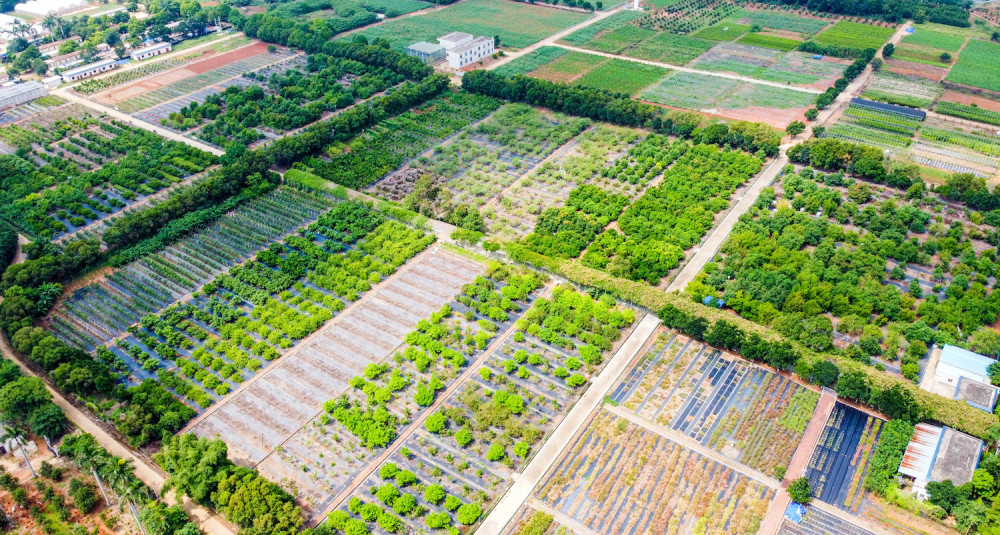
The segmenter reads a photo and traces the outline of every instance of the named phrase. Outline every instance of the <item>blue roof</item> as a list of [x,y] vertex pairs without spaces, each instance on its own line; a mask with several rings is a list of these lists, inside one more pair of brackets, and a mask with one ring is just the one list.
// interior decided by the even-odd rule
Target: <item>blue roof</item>
[[940,358],[940,362],[945,363],[965,371],[988,377],[987,367],[996,361],[988,357],[983,356],[965,349],[950,345],[945,345]]

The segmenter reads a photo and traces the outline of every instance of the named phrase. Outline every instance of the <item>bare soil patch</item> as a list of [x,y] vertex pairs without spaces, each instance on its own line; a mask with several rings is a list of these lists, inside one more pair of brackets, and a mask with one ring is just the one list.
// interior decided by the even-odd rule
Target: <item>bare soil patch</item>
[[993,111],[1000,112],[1000,102],[982,97],[971,95],[956,91],[949,90],[942,95],[941,100],[968,105],[975,105],[981,108]]

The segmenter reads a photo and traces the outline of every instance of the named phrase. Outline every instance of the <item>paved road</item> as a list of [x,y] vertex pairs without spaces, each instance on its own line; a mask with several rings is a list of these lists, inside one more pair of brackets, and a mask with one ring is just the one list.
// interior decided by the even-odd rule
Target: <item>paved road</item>
[[570,442],[594,410],[598,407],[617,380],[659,325],[659,320],[655,315],[646,314],[581,398],[573,407],[511,486],[489,514],[477,532],[486,535],[499,534],[512,519],[538,483],[554,464],[563,448]]
[[[165,481],[165,475],[157,468],[125,447],[101,427],[89,416],[68,401],[57,391],[46,384],[47,390],[52,394],[53,402],[63,410],[70,421],[83,432],[92,434],[101,445],[112,454],[133,462],[134,474],[143,482],[159,494]],[[186,511],[207,535],[236,535],[236,530],[219,516],[185,497],[183,504]],[[5,337],[0,336],[0,351],[4,357],[16,363],[26,375],[35,376],[34,372],[16,355]],[[176,499],[170,499],[168,503],[176,503]]]
[[136,118],[107,106],[92,101],[65,89],[56,89],[51,93],[71,102],[82,105],[115,118],[125,123],[157,134],[165,138],[184,143],[201,150],[220,156],[224,154],[223,150],[179,134],[170,130],[152,124]]

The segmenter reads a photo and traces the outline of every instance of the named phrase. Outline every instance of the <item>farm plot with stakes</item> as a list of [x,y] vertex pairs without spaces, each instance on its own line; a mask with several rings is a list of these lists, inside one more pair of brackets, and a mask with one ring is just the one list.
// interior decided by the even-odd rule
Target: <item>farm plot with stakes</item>
[[566,449],[555,467],[540,484],[536,494],[538,500],[596,532],[605,533],[688,533],[697,529],[705,533],[756,534],[776,490],[727,466],[705,457],[654,432],[601,409],[584,430]]
[[430,153],[419,156],[400,172],[401,177],[426,175],[438,178],[433,186],[434,195],[427,195],[429,187],[424,189],[423,196],[404,201],[404,206],[420,208],[421,213],[432,213],[444,218],[463,205],[475,207],[481,206],[527,173],[549,155],[567,143],[590,124],[588,120],[543,112],[529,106],[520,104],[507,104],[482,123],[470,126],[449,142],[438,146]]
[[[193,429],[204,437],[219,433],[235,446],[240,462],[252,464],[263,458],[256,467],[275,481],[295,485],[302,505],[315,517],[321,514],[371,460],[395,440],[396,434],[434,402],[434,398],[463,372],[470,360],[475,361],[497,333],[505,331],[529,306],[542,282],[532,275],[519,275],[502,266],[485,266],[439,249],[421,257],[411,269],[395,278],[329,328],[251,387]],[[297,372],[315,364],[324,372],[313,380]],[[291,409],[274,413],[263,407],[295,403]],[[385,326],[377,335],[367,327],[372,324]],[[273,430],[258,440],[257,429]],[[295,397],[283,402],[284,392],[291,392]]]
[[818,499],[856,515],[862,512],[862,505],[865,500],[864,479],[884,421],[842,403],[837,403],[828,420],[808,465],[807,474],[813,494]]
[[[521,470],[538,445],[551,432],[582,393],[584,385],[602,369],[605,358],[634,322],[634,312],[619,307],[608,296],[597,301],[566,286],[555,287],[550,298],[541,297],[516,323],[516,330],[493,350],[437,411],[426,419],[423,428],[408,439],[377,472],[371,475],[340,510],[340,515],[354,515],[368,521],[370,515],[361,509],[384,506],[399,515],[408,533],[419,533],[438,526],[473,524],[505,489],[513,474]],[[398,474],[408,472],[416,476],[402,481]],[[378,533],[388,531],[380,518]],[[463,295],[459,303],[470,302]],[[448,514],[457,510],[455,520]]]
[[290,58],[295,54],[288,49],[280,48],[273,52],[267,51],[267,45],[259,42],[224,54],[215,56],[126,85],[118,87],[93,95],[95,100],[104,104],[115,106],[125,113],[135,113],[201,90],[209,89],[234,79],[240,79],[244,74]]
[[11,176],[5,176],[0,195],[0,214],[31,237],[57,239],[93,222],[104,219],[126,207],[191,178],[216,162],[213,155],[115,120],[93,115],[80,106],[71,104],[50,109],[23,121],[6,126],[0,132],[2,144],[21,150],[12,159]]
[[799,52],[784,52],[774,49],[740,43],[723,42],[718,44],[692,62],[691,66],[699,69],[733,73],[765,80],[776,81],[822,89],[832,86],[835,80],[840,77],[847,65],[833,60],[815,60],[809,55]]
[[763,473],[771,475],[775,468],[787,466],[818,402],[819,394],[766,370],[749,364],[739,357],[715,350],[668,330],[661,329],[654,345],[638,361],[612,393],[611,400],[644,419],[672,429],[700,443]]
[[596,185],[603,190],[624,194],[633,199],[642,193],[646,183],[633,184],[603,175],[603,170],[620,157],[645,134],[639,130],[596,123],[592,128],[579,135],[569,149],[553,159],[545,162],[499,197],[495,203],[487,205],[483,212],[490,233],[505,239],[515,239],[523,237],[532,231],[538,217],[544,210],[561,206],[574,188],[586,184]]
[[145,316],[161,309],[194,291],[231,267],[250,258],[277,238],[300,227],[329,207],[329,201],[290,189],[279,189],[248,204],[221,218],[215,223],[160,252],[131,263],[76,291],[54,309],[49,318],[49,324],[56,334],[68,342],[82,348],[90,349],[116,338]]
[[902,75],[886,70],[880,70],[862,91],[861,98],[892,104],[926,109],[942,95],[942,89],[940,85],[923,79]]

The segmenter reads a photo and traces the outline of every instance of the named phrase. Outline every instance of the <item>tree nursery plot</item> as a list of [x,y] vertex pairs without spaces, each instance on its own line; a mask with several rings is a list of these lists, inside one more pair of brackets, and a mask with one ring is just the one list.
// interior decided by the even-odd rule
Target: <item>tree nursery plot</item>
[[361,189],[377,183],[370,191],[390,200],[401,200],[413,191],[414,181],[395,175],[386,175],[469,125],[474,124],[499,108],[500,102],[492,98],[466,93],[459,93],[436,99],[417,109],[386,119],[344,144],[333,145],[325,149],[326,155],[308,158],[304,161],[314,173],[326,179],[353,189]]
[[789,31],[807,35],[811,35],[816,33],[825,28],[832,21],[797,16],[785,14],[774,11],[755,10],[748,13],[740,20],[750,24],[758,24],[765,28]]
[[[708,295],[724,300],[727,306],[748,319],[766,324],[816,350],[830,349],[834,330],[850,338],[846,351],[865,362],[877,357],[889,360],[901,359],[902,374],[916,381],[919,370],[916,360],[925,353],[928,343],[962,341],[992,321],[1000,301],[987,287],[995,264],[994,252],[983,240],[987,231],[948,207],[940,221],[930,212],[947,200],[911,187],[908,194],[846,177],[840,172],[827,175],[807,169],[799,173],[785,173],[776,210],[767,210],[777,195],[767,190],[761,197],[750,218],[738,223],[721,249],[723,257],[719,264],[711,263],[687,288],[699,300]],[[817,164],[835,153],[814,151],[812,163]],[[885,318],[884,328],[870,324],[869,317]],[[908,270],[900,266],[890,269],[889,259],[907,266]],[[905,203],[905,194],[917,202]],[[880,161],[880,150],[871,150]]]
[[632,184],[604,176],[601,172],[642,138],[644,134],[637,130],[597,123],[591,128],[580,134],[569,148],[554,159],[545,162],[498,197],[496,202],[483,208],[483,213],[490,234],[506,239],[517,239],[531,232],[539,215],[547,209],[558,208],[578,185],[593,184],[606,191],[625,194],[631,198],[638,196],[645,184]]
[[879,437],[884,420],[871,416],[851,406],[837,403],[825,427],[807,468],[807,475],[814,496],[818,499],[854,514],[860,514],[865,492],[863,485],[870,461]]
[[817,404],[819,394],[773,373],[749,364],[737,357],[714,350],[671,331],[661,330],[654,344],[637,362],[613,392],[611,399],[623,407],[650,421],[675,430],[708,447],[766,474],[787,466]]
[[643,89],[670,73],[670,70],[657,66],[641,64],[622,59],[612,58],[591,69],[575,80],[574,84],[605,90],[624,93],[635,96]]
[[844,20],[841,20],[813,37],[816,42],[825,45],[832,45],[860,49],[872,48],[877,49],[883,45],[893,33],[893,29],[876,26]]
[[405,207],[428,214],[470,230],[480,231],[483,223],[476,210],[528,172],[550,154],[566,144],[590,124],[589,120],[545,112],[523,104],[507,104],[482,123],[467,127],[453,140],[437,147],[430,153],[416,158],[409,166],[427,175],[443,177],[444,182],[414,189],[402,202]]
[[909,116],[868,106],[858,105],[853,103],[844,110],[843,114],[836,124],[831,127],[825,135],[836,138],[879,146],[901,148],[909,146],[912,138],[921,124],[921,120]]
[[[467,368],[469,361],[476,362],[497,335],[506,331],[535,298],[543,281],[533,274],[519,274],[504,266],[494,265],[470,284],[459,284],[461,295],[443,298],[439,295],[432,298],[446,304],[423,319],[418,319],[426,308],[422,305],[407,313],[408,319],[392,326],[392,331],[374,336],[380,340],[378,346],[354,350],[362,365],[339,371],[333,386],[319,380],[316,386],[324,393],[337,390],[327,402],[319,404],[319,393],[304,397],[298,404],[305,406],[300,413],[269,415],[277,422],[279,433],[267,442],[271,450],[280,444],[260,465],[263,472],[281,480],[294,474],[294,483],[301,493],[300,502],[313,515],[318,515],[331,505],[337,493],[348,487],[361,469],[395,440],[398,433],[433,404],[440,391],[448,387]],[[484,266],[445,252],[442,260],[482,270]],[[306,420],[290,425],[283,422],[297,419],[308,413],[309,424],[298,430]],[[330,332],[336,336],[352,335],[335,328]],[[266,403],[266,399],[250,398],[251,402]],[[318,404],[322,410],[318,416],[312,409]],[[276,388],[277,384],[270,380],[265,386]],[[393,293],[406,289],[398,285]],[[198,433],[211,433],[208,427]],[[419,280],[422,274],[408,280]],[[462,282],[454,279],[447,284]]]
[[724,21],[696,32],[694,36],[702,39],[706,39],[716,41],[734,41],[752,28],[750,26],[736,23],[731,21]]
[[663,532],[689,532],[697,527],[707,533],[756,533],[774,495],[774,490],[736,471],[604,410],[599,410],[581,436],[567,447],[555,468],[535,493],[540,501],[579,523],[600,533]]
[[500,36],[500,45],[516,48],[523,48],[586,19],[589,15],[571,11],[555,10],[523,3],[512,3],[501,0],[470,0],[419,16],[395,19],[357,32],[370,40],[383,37],[390,42],[392,48],[401,50],[406,46],[418,41],[434,42],[436,38],[454,31],[461,31],[475,35]]
[[5,174],[0,196],[3,217],[29,236],[40,238],[58,238],[96,221],[104,219],[149,196],[192,178],[217,162],[213,155],[114,120],[93,116],[74,104],[48,110],[26,122],[9,125],[0,130],[0,139],[6,144],[17,149],[16,154],[3,154]]
[[509,62],[496,68],[495,72],[507,76],[513,76],[519,74],[527,74],[557,59],[570,51],[564,48],[552,46],[543,46],[527,54],[520,56]]
[[[541,444],[583,392],[585,383],[602,369],[605,358],[635,319],[632,310],[619,308],[609,296],[597,301],[566,286],[555,287],[551,298],[539,298],[516,323],[516,331],[494,351],[485,356],[485,361],[424,423],[423,430],[411,436],[362,486],[335,515],[379,525],[375,531],[389,531],[381,517],[395,513],[408,532],[415,533],[443,527],[473,525],[505,490],[511,475],[521,470],[537,446]],[[464,304],[473,302],[468,292],[458,300]],[[564,321],[559,327],[549,327],[557,317]]]
[[[649,189],[626,209],[619,219],[617,229],[609,229],[599,235],[583,256],[582,261],[587,266],[607,271],[611,274],[655,285],[681,262],[685,251],[694,245],[713,226],[716,214],[728,208],[730,197],[736,189],[761,169],[762,160],[738,151],[725,152],[712,145],[690,145],[682,141],[671,143],[658,136],[652,136],[634,150],[634,156],[643,155],[646,163],[636,166],[609,168],[608,175],[618,173],[620,180],[631,179],[635,171],[640,171],[638,178],[655,174],[672,163],[658,185]],[[715,179],[707,183],[701,179],[708,173]]]
[[293,53],[286,49],[280,49],[274,52],[263,52],[225,64],[166,85],[142,92],[136,95],[124,99],[116,104],[119,109],[127,113],[135,113],[185,95],[241,77],[245,73],[252,72],[278,62],[287,60]]
[[283,69],[268,73],[262,72],[244,74],[244,78],[262,84],[232,85],[221,92],[209,95],[200,103],[196,100],[161,119],[160,124],[182,131],[192,131],[196,138],[224,147],[234,140],[246,146],[265,138],[273,139],[290,130],[300,128],[318,120],[327,113],[350,106],[405,81],[404,75],[383,66],[371,65],[350,59],[323,55],[314,55],[307,58],[298,58],[296,63],[282,65]]
[[601,20],[588,25],[564,37],[559,41],[576,46],[580,46],[601,34],[607,33],[627,24],[631,21],[641,16],[641,12],[624,10],[613,14]]
[[161,309],[196,290],[234,265],[246,261],[275,240],[314,219],[330,205],[331,201],[289,189],[280,189],[248,204],[222,218],[215,223],[162,251],[131,263],[76,291],[53,311],[49,321],[55,333],[68,342],[82,348],[91,349],[119,336],[145,316]]
[[897,105],[926,109],[942,95],[942,89],[940,85],[920,78],[915,78],[897,74],[887,70],[879,70],[874,78],[865,88],[861,95],[862,98]]
[[977,39],[970,39],[959,55],[957,61],[948,73],[946,81],[1000,92],[1000,72],[995,67],[996,59],[1000,53],[1000,45]]
[[635,20],[635,24],[641,27],[667,31],[677,34],[686,34],[725,20],[738,19],[745,13],[736,3],[723,2],[716,0],[681,0],[663,7],[648,11],[641,17]]
[[672,65],[686,65],[692,60],[711,48],[716,43],[712,41],[684,35],[678,35],[664,31],[646,39],[627,49],[622,51],[622,54],[636,58],[662,62]]

